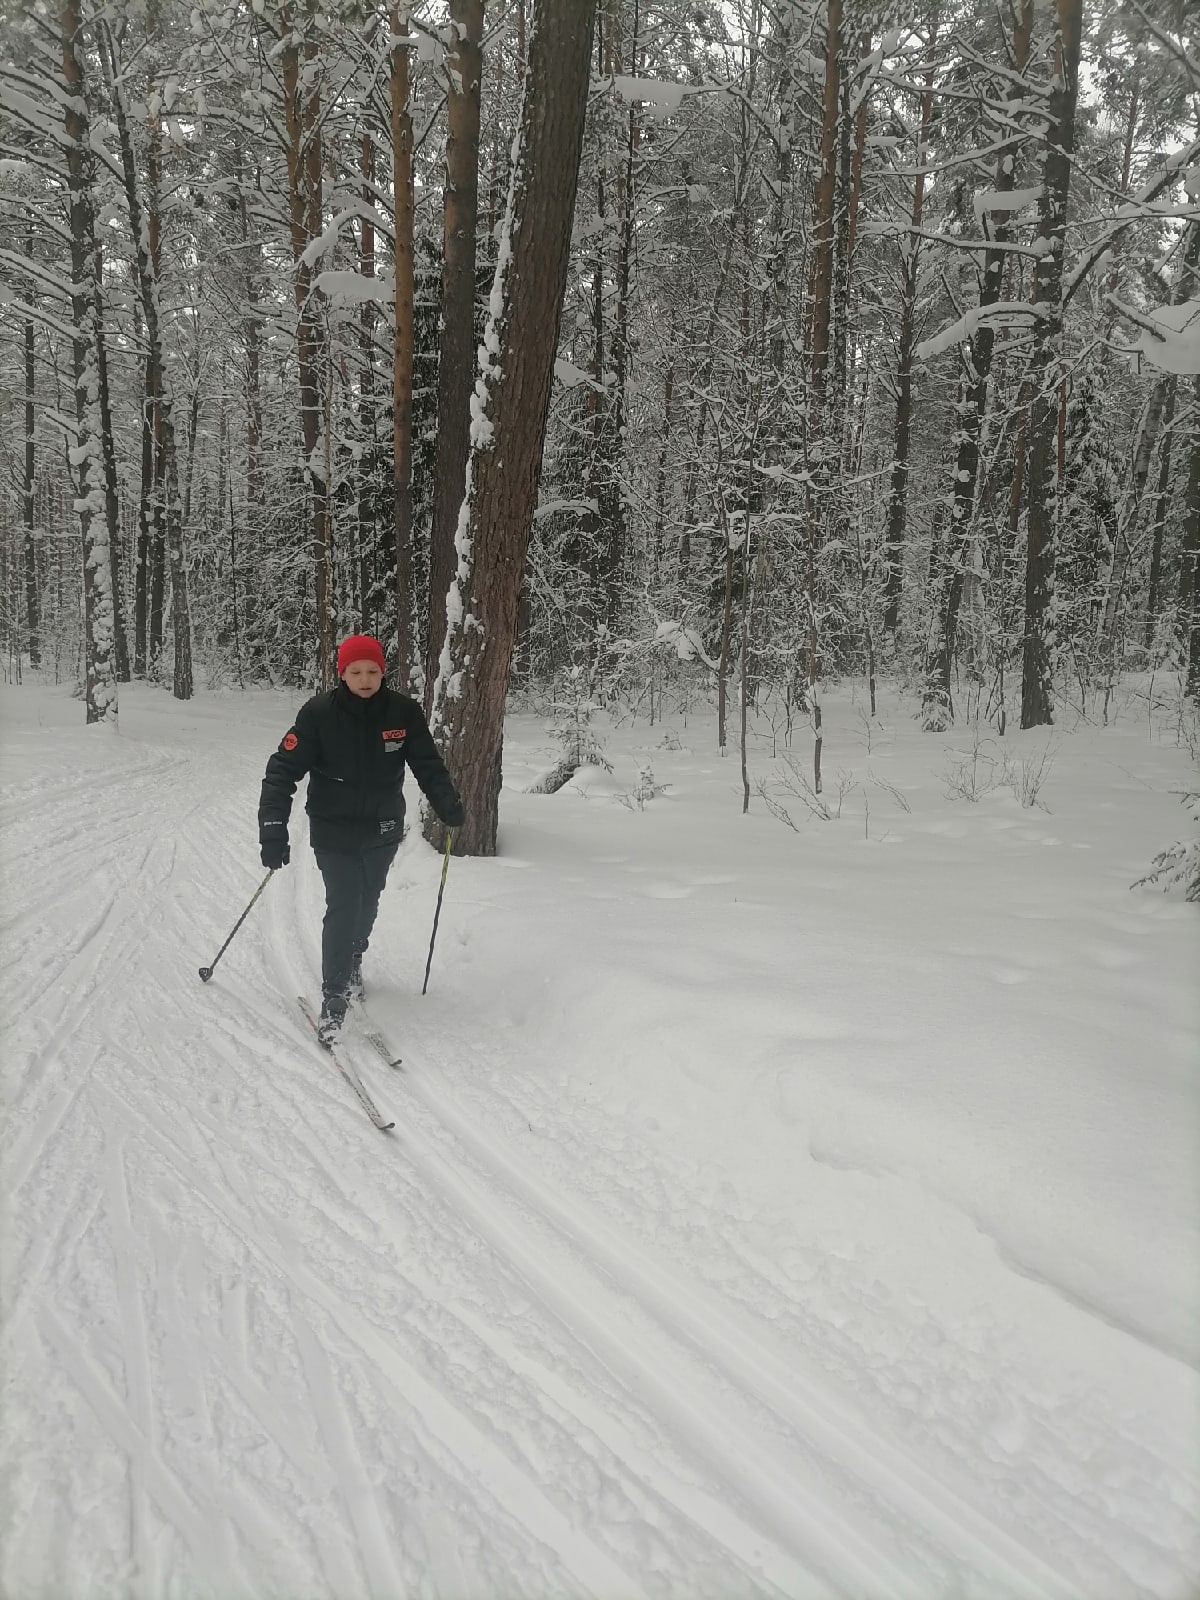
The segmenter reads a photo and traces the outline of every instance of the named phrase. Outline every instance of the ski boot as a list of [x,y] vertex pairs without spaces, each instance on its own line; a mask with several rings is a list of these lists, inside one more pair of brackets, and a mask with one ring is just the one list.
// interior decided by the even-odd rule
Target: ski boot
[[332,1049],[338,1038],[345,1016],[348,1002],[344,995],[332,995],[324,998],[317,1028],[317,1039],[326,1049]]
[[347,995],[350,1003],[361,1003],[365,998],[365,990],[362,972],[362,954],[357,954],[354,959],[347,987]]

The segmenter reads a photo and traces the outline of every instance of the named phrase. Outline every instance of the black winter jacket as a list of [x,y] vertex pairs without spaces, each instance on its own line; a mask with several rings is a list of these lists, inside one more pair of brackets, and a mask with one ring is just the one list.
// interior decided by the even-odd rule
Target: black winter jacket
[[260,844],[286,833],[296,786],[309,773],[306,808],[310,818],[310,839],[314,849],[351,853],[401,842],[406,807],[402,787],[406,763],[441,820],[452,827],[462,824],[462,802],[435,746],[420,705],[383,685],[370,699],[361,699],[340,682],[337,688],[308,700],[267,764],[259,804]]

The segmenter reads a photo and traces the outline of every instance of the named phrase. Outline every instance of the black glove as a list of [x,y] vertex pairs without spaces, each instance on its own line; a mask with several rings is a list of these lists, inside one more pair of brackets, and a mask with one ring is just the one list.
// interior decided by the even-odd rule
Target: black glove
[[453,803],[442,810],[441,819],[445,826],[452,829],[460,828],[465,823],[465,812],[461,799],[456,799]]
[[260,853],[262,864],[272,870],[278,870],[290,862],[290,843],[286,833],[281,832],[278,836],[262,841]]

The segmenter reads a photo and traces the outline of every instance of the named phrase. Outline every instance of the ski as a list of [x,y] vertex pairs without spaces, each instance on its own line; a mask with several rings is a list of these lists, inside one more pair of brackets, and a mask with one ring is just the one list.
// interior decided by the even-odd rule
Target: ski
[[390,1068],[396,1069],[402,1067],[402,1057],[393,1055],[385,1036],[360,1005],[357,1009],[356,1022],[363,1036],[372,1046]]
[[299,995],[298,1004],[320,1047],[330,1056],[338,1070],[351,1087],[373,1124],[381,1131],[389,1131],[394,1128],[394,1121],[386,1121],[372,1100],[354,1068],[342,1059],[337,1049],[321,1043],[318,1036],[318,1020],[306,998]]

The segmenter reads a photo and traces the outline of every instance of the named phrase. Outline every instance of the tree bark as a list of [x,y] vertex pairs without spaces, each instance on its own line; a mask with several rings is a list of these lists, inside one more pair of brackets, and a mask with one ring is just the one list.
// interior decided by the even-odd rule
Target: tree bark
[[[162,653],[164,634],[164,603],[166,587],[165,468],[162,395],[163,381],[157,364],[159,356],[148,340],[147,373],[147,392],[151,399],[149,412],[152,431],[150,510],[150,537],[148,551],[148,667],[157,673]],[[161,226],[158,201],[161,190],[161,128],[157,112],[148,114],[147,159],[147,221],[150,265],[155,281],[160,278],[161,246]],[[141,276],[135,260],[133,267],[135,314],[140,329],[142,315]],[[155,3],[150,13],[152,27],[157,28],[157,7]],[[152,72],[148,85],[153,88]]]
[[456,42],[446,61],[448,79],[444,201],[443,324],[438,374],[437,454],[429,566],[429,597],[426,656],[426,709],[430,710],[446,629],[446,598],[455,567],[454,545],[463,497],[471,428],[471,394],[475,376],[474,324],[483,17],[483,0],[450,0],[450,16]]
[[1053,723],[1053,628],[1058,500],[1057,448],[1063,307],[1063,272],[1081,41],[1083,0],[1055,0],[1059,36],[1056,49],[1056,69],[1050,93],[1048,142],[1039,207],[1039,234],[1050,246],[1036,263],[1034,299],[1040,313],[1035,322],[1031,371],[1033,394],[1029,430],[1029,490],[1023,654],[1021,727],[1025,729]]
[[814,255],[808,324],[810,332],[810,366],[808,432],[810,469],[806,494],[806,538],[807,674],[814,735],[814,789],[820,794],[823,738],[822,711],[818,684],[819,658],[817,556],[821,538],[821,494],[828,466],[826,388],[832,308],[835,244],[835,208],[838,148],[837,131],[841,92],[842,0],[828,0],[826,24],[826,56],[822,107],[821,164],[814,195]]
[[70,218],[72,285],[72,347],[77,437],[69,458],[79,474],[73,506],[79,517],[83,559],[85,703],[87,723],[116,722],[118,713],[111,565],[104,508],[102,447],[97,403],[95,265],[96,248],[92,192],[94,160],[91,149],[83,64],[82,23],[79,0],[61,0],[60,19],[63,75],[66,89],[64,108]]
[[149,363],[152,370],[152,446],[151,536],[149,554],[149,617],[148,668],[157,675],[163,654],[166,581],[166,483],[161,376],[152,357]]
[[922,168],[933,101],[932,89],[938,18],[935,11],[931,24],[924,92],[920,101],[916,165],[919,170],[914,181],[910,234],[901,242],[901,309],[896,378],[897,397],[892,472],[886,532],[885,632],[893,636],[898,632],[903,569],[903,550],[906,530],[912,407],[912,374],[916,336],[916,302],[920,260],[925,176]]
[[323,215],[319,53],[312,36],[301,37],[291,4],[280,6],[279,23],[283,40],[281,59],[284,100],[290,238],[293,258],[293,286],[297,317],[297,356],[305,475],[312,506],[312,550],[319,681],[327,689],[335,678],[331,616],[329,487],[323,457],[323,421],[325,402],[322,367],[328,353],[323,348],[320,295],[314,284],[314,264],[308,249],[320,236]]
[[154,491],[154,408],[152,363],[147,355],[141,407],[141,490],[139,498],[137,543],[134,572],[134,650],[133,671],[135,676],[144,677],[147,672],[150,574],[152,531],[152,499]]
[[[361,452],[358,462],[357,564],[359,632],[374,633],[371,605],[376,545],[376,489],[377,459],[374,336],[376,309],[373,300],[364,297],[359,317],[359,386],[358,429]],[[372,218],[375,199],[375,145],[369,129],[360,138],[363,215],[360,224],[359,272],[369,285],[375,279],[375,232]],[[398,681],[407,683],[406,675]]]
[[530,529],[536,502],[567,267],[586,105],[595,0],[560,0],[535,12],[510,191],[484,343],[485,358],[472,400],[473,436],[457,549],[458,568],[448,601],[448,657],[436,685],[434,726],[465,801],[467,821],[455,838],[461,853],[492,854],[496,851],[505,701]]
[[[171,579],[174,656],[173,693],[178,700],[191,699],[193,688],[190,614],[184,560],[182,518],[172,407],[165,365],[158,297],[158,273],[148,245],[149,231],[143,226],[145,220],[138,186],[127,103],[115,42],[107,23],[101,24],[108,51],[109,87],[116,117],[128,209],[148,342],[157,378],[158,411],[162,432],[162,446],[166,491],[165,519],[166,551]],[[152,191],[151,212],[156,211]]]
[[[621,575],[628,551],[629,529],[623,481],[629,356],[629,290],[633,237],[635,161],[639,145],[639,126],[635,104],[629,104],[625,143],[614,186],[617,251],[614,267],[616,301],[611,344],[613,383],[605,386],[602,451],[597,484],[604,587],[604,620],[611,638],[618,632],[621,597]],[[620,0],[607,0],[607,54],[610,71],[620,76],[624,71]],[[634,0],[633,35],[630,75],[636,77],[639,22],[638,0]]]
[[[937,644],[926,664],[922,722],[927,731],[942,731],[952,719],[951,680],[972,520],[976,501],[980,463],[980,438],[986,409],[995,338],[994,325],[984,316],[977,324],[965,348],[962,401],[955,457],[949,571],[943,574],[935,595],[935,607],[942,610]],[[1007,211],[1000,209],[993,236],[996,246],[985,251],[978,301],[982,313],[1001,299],[1007,244],[1012,234]],[[1019,77],[1027,70],[1032,39],[1034,0],[1019,0],[1020,8],[1013,35],[1012,64]],[[1001,196],[1014,189],[1021,135],[1015,135],[998,154],[991,189]],[[1009,97],[1010,115],[1015,116],[1021,95],[1015,90]]]
[[[31,669],[40,666],[40,606],[37,558],[35,500],[36,470],[36,397],[35,326],[32,316],[27,315],[24,324],[25,439],[22,499],[24,534],[24,570],[26,641]],[[33,262],[33,216],[31,212],[24,253]],[[32,278],[27,289],[32,307],[36,292]]]
[[130,682],[130,666],[123,608],[120,554],[120,512],[115,442],[114,438],[104,323],[103,264],[102,246],[97,238],[94,260],[97,376],[104,486],[105,512],[108,533],[113,609],[114,655],[116,675],[119,682]]
[[665,535],[667,468],[673,421],[673,404],[675,373],[675,339],[672,327],[671,348],[664,380],[663,422],[656,476],[654,521],[651,551],[650,583],[656,587],[660,575]]
[[1171,378],[1163,421],[1163,435],[1151,538],[1151,563],[1149,579],[1144,641],[1147,652],[1153,651],[1161,603],[1163,548],[1171,474],[1173,441],[1173,428],[1177,386],[1176,380]]
[[[1164,427],[1169,429],[1174,406],[1175,378],[1164,374],[1156,380],[1142,420],[1131,468],[1130,483],[1121,508],[1112,545],[1105,582],[1105,601],[1098,642],[1101,655],[1108,661],[1111,678],[1118,654],[1117,636],[1120,606],[1124,597],[1132,553],[1132,534],[1148,477],[1154,448]],[[1192,223],[1186,236],[1181,270],[1172,297],[1172,304],[1179,305],[1189,299],[1200,280],[1200,223]],[[1159,529],[1159,558],[1161,562],[1161,533]]]
[[1180,579],[1180,627],[1186,676],[1185,693],[1200,704],[1200,376],[1193,383],[1193,418]]
[[[417,652],[412,634],[413,602],[412,441],[414,346],[414,243],[413,133],[410,99],[410,46],[396,45],[392,54],[390,88],[394,207],[393,497],[396,580],[396,628],[398,671],[401,683],[410,684],[417,665]],[[394,37],[407,37],[409,25],[408,5],[392,5],[391,26]]]
[[840,99],[842,0],[827,0],[826,51],[819,172],[814,195],[814,255],[810,325],[810,434],[817,423],[815,437],[821,437],[829,348],[835,245],[835,210],[837,167],[837,130]]
[[261,315],[259,311],[259,278],[262,268],[262,248],[258,240],[251,237],[246,204],[246,187],[248,176],[240,150],[235,145],[235,158],[238,171],[238,205],[241,246],[242,278],[245,297],[243,328],[246,356],[246,493],[249,504],[256,507],[262,503],[262,483],[260,453],[263,428],[260,370],[261,366],[259,328]]

